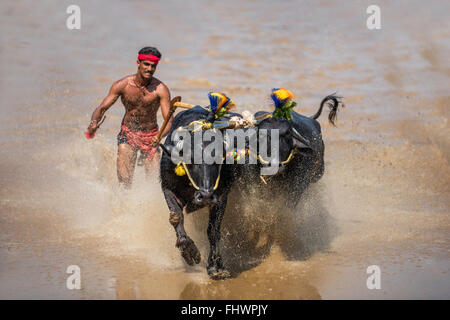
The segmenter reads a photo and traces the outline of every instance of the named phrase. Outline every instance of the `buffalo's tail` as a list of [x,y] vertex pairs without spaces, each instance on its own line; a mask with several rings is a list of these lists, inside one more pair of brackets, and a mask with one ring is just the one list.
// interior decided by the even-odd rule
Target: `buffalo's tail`
[[322,101],[320,105],[319,109],[316,114],[315,114],[310,118],[316,119],[320,117],[323,108],[325,104],[327,105],[330,110],[330,112],[328,116],[329,122],[334,126],[336,126],[335,121],[337,117],[337,111],[340,103],[344,108],[344,104],[342,104],[342,97],[336,95],[336,93],[333,93],[333,94],[326,96]]

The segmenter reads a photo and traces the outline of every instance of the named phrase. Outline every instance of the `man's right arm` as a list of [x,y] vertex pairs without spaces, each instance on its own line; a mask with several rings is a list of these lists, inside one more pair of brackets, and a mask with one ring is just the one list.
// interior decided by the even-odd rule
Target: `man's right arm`
[[101,103],[94,111],[92,115],[90,125],[89,123],[88,130],[91,135],[98,129],[98,125],[105,112],[114,104],[122,93],[123,81],[119,80],[112,85],[108,94]]

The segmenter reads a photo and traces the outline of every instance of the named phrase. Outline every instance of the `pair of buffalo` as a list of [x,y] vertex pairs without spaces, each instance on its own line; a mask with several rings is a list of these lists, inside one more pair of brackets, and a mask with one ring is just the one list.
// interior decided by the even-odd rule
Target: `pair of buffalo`
[[[320,123],[316,120],[320,115],[325,104],[330,108],[329,120],[333,125],[340,101],[338,96],[330,95],[323,99],[316,114],[310,118],[291,111],[291,121],[281,117],[265,117],[269,112],[257,112],[254,118],[262,118],[255,130],[267,134],[266,144],[272,145],[270,131],[277,130],[278,144],[277,157],[279,167],[276,173],[269,178],[267,183],[260,175],[261,169],[270,164],[258,155],[256,164],[226,164],[229,162],[208,164],[204,162],[197,164],[193,161],[189,164],[183,163],[183,176],[175,173],[180,164],[172,161],[172,152],[178,147],[172,139],[173,132],[194,122],[203,120],[208,117],[208,111],[198,106],[180,113],[174,118],[173,124],[165,143],[160,146],[164,151],[161,159],[160,172],[161,185],[170,213],[169,220],[175,230],[177,239],[176,244],[187,264],[191,265],[198,264],[201,260],[201,255],[193,240],[188,236],[184,228],[184,212],[189,213],[205,207],[209,207],[209,221],[207,231],[210,247],[207,268],[208,275],[214,279],[223,279],[231,276],[223,263],[219,246],[221,224],[227,204],[228,195],[232,187],[236,186],[243,191],[256,183],[265,183],[261,197],[276,193],[285,197],[287,206],[294,208],[297,204],[301,195],[310,183],[318,182],[324,171],[324,144],[322,140]],[[199,141],[201,150],[208,146],[204,141]],[[192,150],[197,147],[194,141],[191,145]],[[259,140],[263,136],[258,134]],[[230,115],[241,116],[234,113]]]

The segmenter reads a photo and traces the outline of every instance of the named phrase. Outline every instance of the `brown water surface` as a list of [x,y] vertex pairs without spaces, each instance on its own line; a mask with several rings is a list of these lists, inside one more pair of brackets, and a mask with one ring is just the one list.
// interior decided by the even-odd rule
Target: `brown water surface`
[[[73,1],[1,1],[0,93],[2,115],[0,129],[0,298],[115,299],[383,299],[450,298],[450,217],[450,151],[449,106],[450,3],[443,1],[378,1],[382,14],[382,30],[369,31],[366,27],[368,1],[227,1],[78,1],[82,18],[81,30],[66,29],[66,9]],[[273,87],[286,87],[295,93],[299,112],[311,116],[324,96],[335,91],[344,96],[346,107],[339,111],[337,128],[331,127],[324,116],[321,120],[326,150],[326,173],[320,182],[310,188],[295,213],[285,212],[283,205],[264,200],[249,202],[245,211],[237,212],[230,205],[224,220],[222,245],[226,264],[236,273],[233,279],[213,282],[206,276],[204,260],[196,267],[186,267],[175,247],[175,235],[168,221],[168,211],[157,178],[146,182],[142,168],[137,169],[133,190],[126,192],[118,190],[115,168],[116,137],[124,110],[120,102],[108,111],[107,119],[94,140],[85,140],[83,133],[94,110],[115,80],[135,72],[136,52],[143,46],[156,45],[164,55],[155,75],[167,84],[173,96],[180,94],[185,102],[206,105],[208,91],[221,90],[237,101],[239,111],[271,110],[268,94]],[[204,258],[207,254],[206,213],[201,211],[187,217],[187,231],[198,244]],[[81,266],[82,290],[66,290],[67,266]],[[381,267],[381,290],[368,290],[366,268],[372,264]]]

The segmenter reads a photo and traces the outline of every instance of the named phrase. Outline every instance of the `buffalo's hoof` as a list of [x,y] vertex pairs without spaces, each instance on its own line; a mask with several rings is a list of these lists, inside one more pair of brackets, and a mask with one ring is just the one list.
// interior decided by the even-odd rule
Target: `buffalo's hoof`
[[209,277],[214,280],[223,280],[231,277],[231,273],[227,270],[223,268],[209,267],[207,270]]
[[188,237],[184,237],[182,238],[177,240],[176,246],[180,249],[182,257],[183,257],[187,264],[191,266],[195,263],[197,264],[200,263],[201,259],[201,255],[193,240]]

